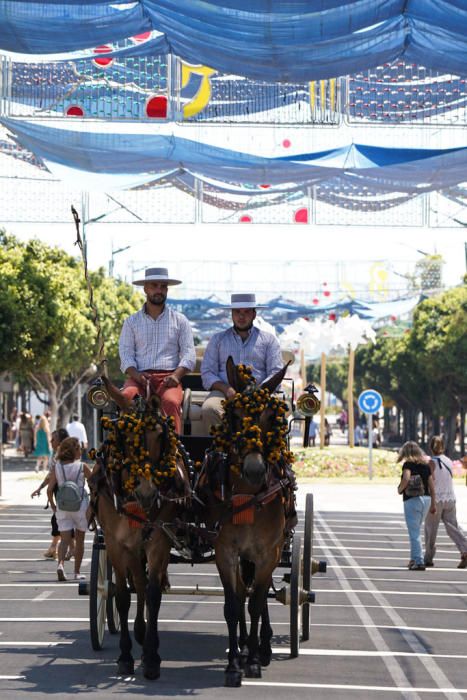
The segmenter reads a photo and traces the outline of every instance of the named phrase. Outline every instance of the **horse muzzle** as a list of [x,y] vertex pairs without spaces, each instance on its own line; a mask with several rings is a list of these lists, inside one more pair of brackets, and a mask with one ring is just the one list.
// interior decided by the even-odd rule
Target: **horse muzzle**
[[243,462],[242,476],[251,484],[257,486],[261,484],[264,480],[266,475],[266,465],[260,452],[252,452],[247,454]]

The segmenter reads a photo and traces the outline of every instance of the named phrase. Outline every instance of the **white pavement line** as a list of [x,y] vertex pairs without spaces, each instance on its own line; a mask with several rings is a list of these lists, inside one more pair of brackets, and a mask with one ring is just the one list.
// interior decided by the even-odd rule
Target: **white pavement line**
[[38,647],[43,648],[60,646],[65,645],[71,645],[75,643],[74,641],[47,642],[17,641],[15,642],[0,642],[0,647]]
[[[399,632],[412,651],[416,653],[426,654],[429,652],[413,632],[405,628],[405,621],[391,607],[389,602],[371,581],[365,573],[359,570],[358,562],[342,547],[342,551],[346,552],[347,560],[355,567],[355,571],[368,591],[372,593],[396,628],[401,628]],[[434,660],[421,655],[420,661],[435,683],[439,691],[449,694],[450,700],[461,700],[461,696],[452,685],[447,677]],[[381,641],[375,644],[376,650],[390,651],[379,631],[368,628],[368,634],[376,641]],[[356,609],[357,614],[364,624],[374,624],[368,612]],[[411,686],[401,666],[396,662],[398,670],[397,676],[405,678],[405,682],[395,682],[399,686]],[[338,539],[332,532],[323,519],[319,516],[320,525],[325,529],[337,545],[341,544]],[[389,662],[390,658],[383,657],[385,664]],[[358,603],[362,602],[355,596]]]
[[53,593],[52,591],[44,591],[31,600],[31,602],[40,602],[45,600],[49,598]]
[[[460,609],[456,608],[438,608],[434,609],[427,607],[401,606],[393,605],[393,609],[412,611],[429,611],[433,613],[460,613],[467,614],[467,609],[465,608]],[[331,604],[313,603],[313,609],[318,608],[324,608],[331,607],[342,608],[357,607],[347,604]],[[381,609],[380,605],[362,605],[363,609],[372,608]]]
[[371,528],[371,532],[368,532],[369,529],[368,526],[361,526],[352,525],[350,528],[347,524],[343,522],[342,526],[333,525],[333,530],[338,530],[340,526],[345,532],[347,534],[351,534],[354,530],[357,531],[357,534],[362,531],[369,535],[373,532],[378,531],[387,531],[391,533],[396,532],[400,534],[400,527],[399,525],[391,527],[384,525],[379,526],[374,524]]
[[[418,658],[421,656],[426,656],[430,658],[455,659],[467,659],[467,655],[435,654],[419,654],[414,652],[372,651],[345,649],[309,649],[301,648],[299,652],[301,656],[337,656],[352,657],[382,657],[386,656],[399,657],[407,657]],[[279,655],[290,652],[290,649],[282,647],[273,647],[272,652]]]
[[[411,591],[399,591],[383,590],[378,592],[385,595],[410,596],[449,597],[466,598],[467,594],[455,593],[436,593],[424,591],[417,592]],[[322,589],[314,588],[315,591],[321,594],[334,594],[354,592],[361,594],[373,594],[373,591],[366,589],[353,589],[351,588],[338,590],[334,589]],[[337,563],[334,567],[341,569]],[[343,577],[341,573],[339,577],[342,577],[347,581],[346,577]],[[328,559],[333,556],[330,552]],[[349,568],[355,569],[355,565]]]
[[[0,617],[0,622],[17,623],[40,623],[44,622],[53,623],[78,622],[89,623],[89,617],[20,617],[14,618]],[[207,620],[178,618],[174,619],[159,618],[157,623],[172,624],[221,625],[225,625],[226,624],[224,619],[214,620]],[[290,621],[278,621],[273,623],[276,626],[290,626]]]
[[[353,685],[331,684],[273,682],[259,681],[242,680],[242,686],[252,686],[282,688],[324,689],[331,690],[358,691],[359,693],[382,692],[395,692],[405,697],[416,698],[418,694],[447,693],[450,697],[454,691],[459,699],[461,694],[467,693],[467,688],[436,688],[428,688],[408,686],[404,687],[400,686],[396,687],[374,686]],[[362,697],[370,697],[368,694]]]
[[[362,559],[367,560],[392,561],[396,560],[396,561],[400,562],[401,558],[400,556],[393,556],[395,557],[385,556],[361,555]],[[459,561],[459,555],[455,560],[454,558],[450,559],[445,559],[442,561],[449,561],[454,563],[454,561]],[[344,554],[335,554],[336,559],[346,558]],[[323,546],[317,547],[316,546],[315,551],[322,551],[326,545],[324,543]],[[397,551],[396,549],[392,551]],[[395,568],[400,568],[399,566]]]
[[467,630],[462,630],[450,628],[437,628],[409,626],[407,625],[394,627],[394,625],[388,625],[374,624],[370,625],[366,624],[361,625],[349,623],[325,623],[310,623],[311,626],[321,627],[337,627],[360,628],[366,629],[370,627],[377,629],[396,631],[404,630],[408,630],[426,632],[432,632],[452,634],[467,634]]
[[[379,546],[370,547],[356,546],[352,546],[346,545],[347,551],[381,551],[381,541],[379,541]],[[389,550],[391,553],[402,552],[407,552],[408,539],[406,543],[400,543],[407,545],[399,548],[394,547]],[[437,547],[437,554],[442,554],[453,555],[455,550],[439,550]],[[329,550],[338,550],[339,548],[335,546],[330,545],[326,545]],[[344,544],[344,540],[342,540],[341,544]],[[459,555],[457,553],[457,559],[459,559]],[[320,547],[315,548],[320,550]]]
[[[414,580],[413,576],[406,578],[401,578],[385,577],[377,578],[372,576],[372,581],[384,582],[393,583],[410,583],[413,585],[419,583],[424,586],[426,586],[426,579]],[[444,579],[440,580],[436,580],[430,579],[430,585],[445,585],[450,586],[459,584],[461,582],[457,579],[453,580],[449,580]],[[353,577],[351,575],[347,577],[348,581],[359,580],[357,576]],[[444,569],[443,571],[448,571],[448,569]],[[351,566],[346,568],[352,568]]]
[[15,675],[0,675],[0,681],[3,680],[25,680],[26,678],[26,676],[19,675],[13,676]]
[[[437,566],[436,569],[431,569],[431,573],[435,574],[439,572],[449,572],[456,575],[458,574],[465,575],[460,569],[457,573],[455,570],[459,560],[445,559],[446,562],[451,562],[451,566]],[[377,566],[373,564],[368,564],[366,565],[361,565],[360,569],[375,571],[388,571],[388,565],[384,566]],[[407,566],[400,565],[398,566],[391,565],[390,570],[395,572],[400,571],[407,571]],[[353,567],[349,565],[340,564],[340,568],[345,569],[352,569]],[[456,579],[456,584],[460,583],[460,581]]]
[[33,538],[29,539],[0,539],[1,544],[2,543],[28,544],[34,545],[43,543],[50,542],[50,537],[44,537],[44,539]]
[[[28,525],[22,525],[0,524],[0,529],[5,529],[18,530],[29,530],[32,532],[36,531],[34,529],[33,530],[30,522]],[[50,529],[50,519],[48,524],[47,521],[44,521],[43,526],[44,529],[47,529],[47,525]]]

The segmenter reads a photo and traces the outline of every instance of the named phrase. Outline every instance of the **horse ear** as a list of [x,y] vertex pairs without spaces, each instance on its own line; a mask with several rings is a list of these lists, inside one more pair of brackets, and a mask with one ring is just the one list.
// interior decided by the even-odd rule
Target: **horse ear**
[[282,369],[277,372],[267,380],[260,385],[260,388],[269,390],[271,395],[281,383],[285,375],[289,365],[291,362],[290,360]]
[[116,386],[112,384],[108,378],[104,375],[101,376],[102,380],[111,399],[124,411],[129,411],[131,407],[131,400],[126,397]]
[[229,385],[236,391],[240,393],[244,390],[247,385],[245,381],[241,379],[237,367],[234,362],[233,357],[229,356],[226,363],[226,371]]
[[226,371],[229,385],[237,391],[238,372],[237,374],[236,366],[233,360],[232,356],[229,356],[226,363]]
[[159,414],[161,410],[161,400],[159,396],[155,394],[151,394],[148,401],[149,406],[152,413],[154,413]]

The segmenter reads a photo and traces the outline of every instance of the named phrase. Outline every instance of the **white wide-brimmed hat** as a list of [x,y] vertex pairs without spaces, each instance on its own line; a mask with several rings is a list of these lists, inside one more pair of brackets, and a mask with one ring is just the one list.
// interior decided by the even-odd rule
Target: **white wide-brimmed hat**
[[231,295],[231,301],[230,305],[225,305],[225,308],[233,309],[248,308],[265,308],[267,307],[257,304],[255,294],[249,293],[235,293]]
[[176,285],[181,284],[181,281],[179,280],[169,278],[168,272],[168,268],[148,268],[145,272],[145,279],[134,280],[133,284],[142,286],[149,282],[163,282],[170,286],[171,285]]

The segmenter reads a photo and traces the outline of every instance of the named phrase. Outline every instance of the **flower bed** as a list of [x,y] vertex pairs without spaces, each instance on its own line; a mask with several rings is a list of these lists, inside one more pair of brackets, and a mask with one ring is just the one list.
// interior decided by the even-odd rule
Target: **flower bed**
[[[331,446],[323,449],[315,448],[297,448],[293,450],[295,455],[294,470],[298,478],[329,478],[368,477],[368,460],[369,452],[367,447],[357,447],[353,448],[338,446]],[[373,467],[373,477],[378,478],[390,478],[397,480],[401,472],[401,465],[397,463],[397,451],[381,449],[373,449],[372,455]],[[458,477],[466,476],[460,460],[455,460],[454,463],[453,476]]]

